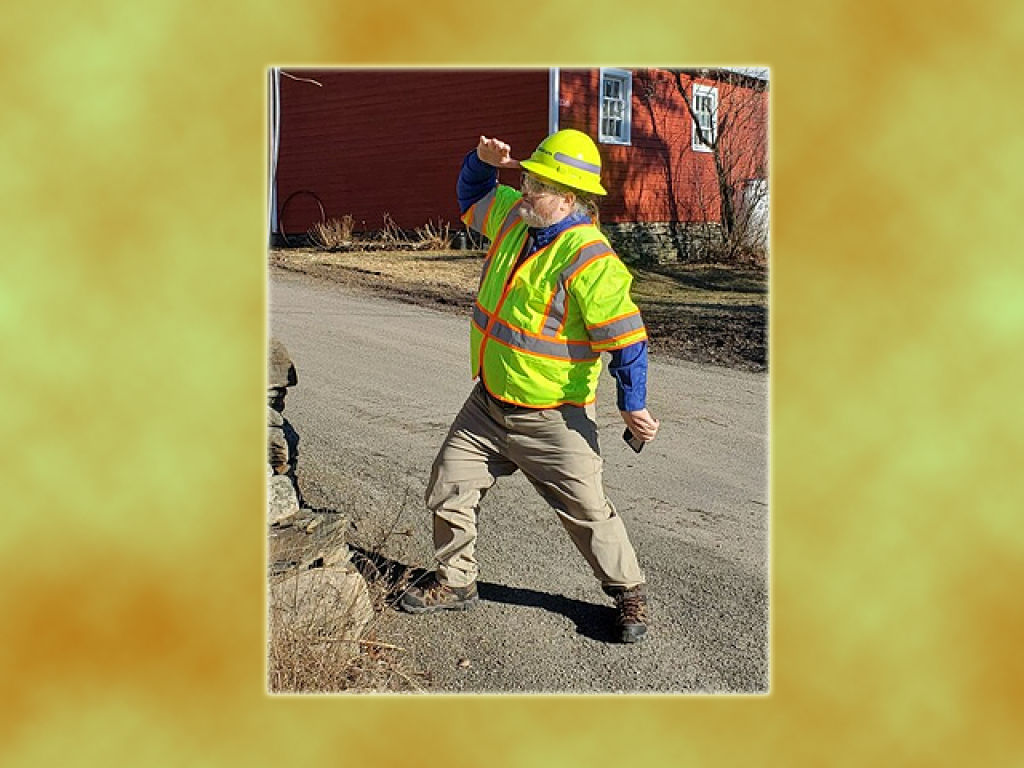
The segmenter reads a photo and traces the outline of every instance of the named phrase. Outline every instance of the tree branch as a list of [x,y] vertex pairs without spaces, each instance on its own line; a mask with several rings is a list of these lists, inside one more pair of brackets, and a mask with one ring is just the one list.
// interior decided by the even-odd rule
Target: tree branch
[[283,70],[280,70],[280,74],[294,80],[302,82],[306,82],[311,83],[319,87],[323,87],[321,83],[315,80],[307,78],[303,78],[292,75],[287,72]]

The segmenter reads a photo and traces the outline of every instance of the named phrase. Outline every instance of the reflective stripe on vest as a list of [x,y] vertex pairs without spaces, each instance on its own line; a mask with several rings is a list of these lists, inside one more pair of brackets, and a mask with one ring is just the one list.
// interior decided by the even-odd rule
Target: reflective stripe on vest
[[645,328],[639,310],[594,326],[586,326],[589,336],[596,346],[603,342],[613,342],[632,334]]
[[517,214],[521,206],[521,202],[516,202],[510,210],[497,236],[492,242],[486,254],[481,273],[478,289],[482,286],[492,261],[492,257],[503,241],[508,235],[513,227],[520,221]]
[[[589,342],[585,341],[555,340],[545,339],[524,329],[518,328],[499,318],[493,318],[494,322],[489,331],[490,337],[512,348],[553,359],[577,362],[587,362],[597,360],[600,354],[594,352]],[[475,304],[473,310],[473,321],[482,332],[487,332],[489,322],[492,318],[479,304]]]
[[496,199],[497,186],[482,198],[472,205],[461,217],[465,224],[478,232],[484,232],[487,217],[491,210]]
[[497,249],[505,238],[516,224],[521,222],[517,215],[522,203],[517,201],[511,208],[498,234],[494,239],[489,249],[488,255],[492,255]]
[[566,289],[568,284],[574,276],[586,266],[596,259],[605,256],[612,256],[613,252],[607,244],[601,241],[595,241],[583,247],[574,262],[559,275],[558,286],[547,309],[547,314],[543,326],[542,334],[554,336],[560,332],[564,324],[566,309]]

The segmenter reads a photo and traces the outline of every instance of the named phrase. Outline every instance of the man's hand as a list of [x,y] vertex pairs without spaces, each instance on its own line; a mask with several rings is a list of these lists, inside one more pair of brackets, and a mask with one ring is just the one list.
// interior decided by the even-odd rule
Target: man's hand
[[646,442],[653,440],[658,430],[660,422],[652,416],[646,408],[638,411],[620,411],[623,420],[633,435]]
[[488,164],[501,169],[517,169],[521,167],[519,161],[512,158],[509,145],[497,139],[489,138],[481,135],[476,151],[479,159]]

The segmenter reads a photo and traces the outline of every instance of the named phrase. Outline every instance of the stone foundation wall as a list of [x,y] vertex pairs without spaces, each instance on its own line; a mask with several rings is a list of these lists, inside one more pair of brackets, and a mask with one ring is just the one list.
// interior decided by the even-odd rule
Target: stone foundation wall
[[643,264],[653,264],[671,261],[694,262],[705,261],[715,246],[722,242],[721,227],[716,223],[602,223],[602,229],[611,242],[617,253],[625,259]]

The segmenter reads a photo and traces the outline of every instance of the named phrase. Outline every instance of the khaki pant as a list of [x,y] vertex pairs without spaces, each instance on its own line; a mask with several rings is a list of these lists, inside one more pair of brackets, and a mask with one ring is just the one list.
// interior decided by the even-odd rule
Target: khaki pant
[[[478,503],[499,477],[511,475],[519,468],[553,508],[570,537],[603,585],[629,587],[645,582],[621,518],[604,495],[601,477],[603,461],[598,453],[597,430],[592,407],[564,406],[554,409],[536,410],[505,407],[488,396],[479,383],[460,410],[435,460],[426,493],[426,504],[433,513],[434,542],[439,581],[453,587],[465,586],[476,580],[479,571],[474,554]],[[527,534],[523,546],[529,547]]]

